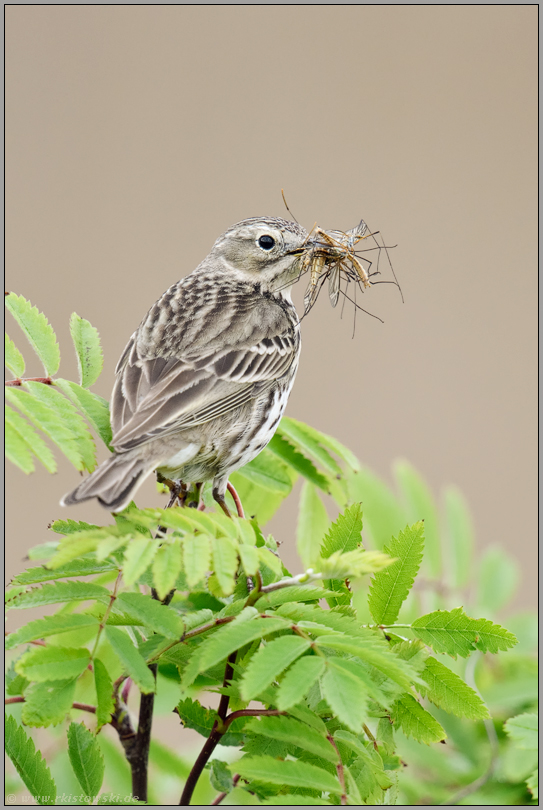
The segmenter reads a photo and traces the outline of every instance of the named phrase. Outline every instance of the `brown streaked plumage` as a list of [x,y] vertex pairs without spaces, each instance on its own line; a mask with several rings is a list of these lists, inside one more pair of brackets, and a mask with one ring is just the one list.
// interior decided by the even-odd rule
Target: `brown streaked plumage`
[[171,287],[151,308],[129,342],[117,366],[111,405],[114,454],[78,487],[61,500],[65,506],[96,497],[108,509],[117,513],[127,506],[142,481],[155,470],[167,478],[192,483],[212,480],[214,497],[227,512],[224,499],[229,474],[255,457],[272,437],[286,405],[297,370],[301,344],[298,318],[290,297],[290,288],[303,270],[300,259],[310,248],[307,232],[298,224],[277,218],[246,219],[229,229],[218,239],[206,259],[188,276]]

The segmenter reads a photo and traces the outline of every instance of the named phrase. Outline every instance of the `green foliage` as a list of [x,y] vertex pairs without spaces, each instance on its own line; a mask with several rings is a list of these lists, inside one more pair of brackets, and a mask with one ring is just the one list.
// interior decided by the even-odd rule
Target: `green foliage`
[[[50,524],[56,540],[31,549],[28,558],[41,561],[16,576],[7,592],[7,608],[45,610],[7,636],[9,708],[29,727],[63,726],[67,731],[67,750],[51,759],[55,773],[76,782],[98,804],[133,804],[128,763],[139,738],[126,704],[130,690],[151,696],[157,713],[177,713],[181,725],[232,749],[229,757],[219,748],[200,777],[191,803],[210,804],[218,793],[226,793],[223,804],[301,805],[446,803],[460,788],[481,804],[533,803],[538,792],[534,756],[536,673],[531,653],[533,617],[512,617],[516,636],[490,619],[469,616],[503,609],[516,587],[516,568],[509,554],[492,547],[476,565],[471,520],[461,493],[448,488],[442,516],[420,474],[404,462],[395,467],[399,496],[360,464],[349,450],[334,439],[292,418],[284,418],[268,449],[231,477],[251,519],[225,518],[204,489],[205,511],[130,507],[103,527],[66,518]],[[7,365],[17,379],[7,389],[7,455],[26,474],[35,470],[35,458],[51,473],[57,465],[45,435],[81,471],[95,465],[92,431],[107,446],[111,440],[108,403],[88,390],[103,367],[98,332],[74,313],[70,325],[80,371],[79,383],[61,379],[21,381],[25,362],[13,343],[6,341]],[[6,749],[26,790],[53,803],[57,791],[43,759],[14,717],[8,717]],[[186,760],[152,739],[150,804],[176,804],[198,752]],[[291,577],[277,553],[278,544],[260,528],[272,516],[302,477],[296,541],[304,570]],[[9,295],[8,305],[50,376],[58,373],[59,359],[55,336],[45,317],[21,297]],[[499,750],[505,762],[499,782],[491,770]],[[209,692],[220,694],[221,716]],[[463,589],[469,586],[477,601],[469,603]],[[118,733],[122,746],[115,747],[109,732]],[[92,728],[81,725],[81,711]],[[328,510],[339,506],[330,522]]]

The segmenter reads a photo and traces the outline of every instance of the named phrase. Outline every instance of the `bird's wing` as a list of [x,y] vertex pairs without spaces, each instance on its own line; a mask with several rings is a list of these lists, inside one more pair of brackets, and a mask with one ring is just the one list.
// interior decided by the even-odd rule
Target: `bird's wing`
[[145,320],[131,339],[117,367],[117,378],[112,397],[113,446],[118,450],[126,450],[147,442],[154,438],[199,425],[219,417],[252,399],[288,372],[297,354],[299,341],[294,318],[289,316],[281,306],[268,302],[265,317],[259,316],[258,305],[244,313],[243,322],[236,329],[230,317],[223,317],[224,328],[218,331],[216,317],[212,335],[207,343],[201,340],[179,341],[181,348],[176,351],[175,335],[171,331],[186,332],[186,325],[177,323],[153,336]]

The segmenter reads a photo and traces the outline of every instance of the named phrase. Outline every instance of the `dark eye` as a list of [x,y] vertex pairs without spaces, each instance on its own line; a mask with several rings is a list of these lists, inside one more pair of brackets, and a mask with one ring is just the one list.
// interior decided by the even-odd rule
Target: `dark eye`
[[268,235],[264,235],[259,238],[258,243],[261,248],[265,250],[271,250],[275,246],[275,242],[274,238]]

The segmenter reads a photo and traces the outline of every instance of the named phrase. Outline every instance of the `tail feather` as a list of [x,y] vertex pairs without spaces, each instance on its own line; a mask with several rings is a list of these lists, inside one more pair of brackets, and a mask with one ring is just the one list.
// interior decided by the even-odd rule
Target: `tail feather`
[[93,473],[75,489],[63,497],[60,503],[64,506],[73,505],[96,497],[104,507],[113,512],[120,512],[128,505],[136,491],[153,469],[150,465],[141,458],[127,457],[123,453],[111,457],[99,466],[97,470]]

